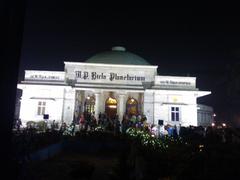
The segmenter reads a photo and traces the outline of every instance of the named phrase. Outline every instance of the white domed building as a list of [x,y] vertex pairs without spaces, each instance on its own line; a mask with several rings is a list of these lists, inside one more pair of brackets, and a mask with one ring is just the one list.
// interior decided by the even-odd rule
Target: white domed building
[[93,113],[98,120],[99,113],[105,113],[111,117],[117,115],[121,121],[124,114],[131,115],[146,115],[148,123],[158,124],[159,120],[163,120],[164,124],[188,126],[191,125],[195,126],[200,125],[197,118],[197,98],[208,95],[212,92],[206,91],[201,91],[196,88],[196,77],[162,76],[157,74],[157,70],[158,66],[149,64],[146,60],[134,54],[129,52],[123,47],[113,47],[111,51],[100,53],[83,62],[64,62],[64,71],[44,71],[26,70],[24,80],[17,87],[22,90],[20,113],[20,118],[24,124],[28,121],[38,121],[43,120],[43,116],[47,117],[49,121],[53,120],[61,122],[71,123],[74,119],[78,119],[80,114],[86,112]]

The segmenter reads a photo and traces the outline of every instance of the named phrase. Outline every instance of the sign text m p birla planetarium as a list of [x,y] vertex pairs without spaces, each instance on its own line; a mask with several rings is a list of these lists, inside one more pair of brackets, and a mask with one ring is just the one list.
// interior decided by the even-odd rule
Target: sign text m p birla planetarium
[[136,81],[145,81],[145,77],[142,76],[130,75],[128,73],[124,75],[120,75],[117,73],[115,73],[111,72],[107,74],[105,73],[90,72],[84,71],[75,71],[75,76],[77,79],[92,80],[107,80],[107,79],[111,81],[119,80]]

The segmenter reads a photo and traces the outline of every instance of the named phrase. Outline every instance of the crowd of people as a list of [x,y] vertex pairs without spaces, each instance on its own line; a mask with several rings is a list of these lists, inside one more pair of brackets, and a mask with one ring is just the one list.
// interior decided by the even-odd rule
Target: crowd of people
[[[185,137],[191,137],[191,136],[204,138],[213,139],[213,141],[230,142],[240,142],[240,131],[228,128],[217,129],[213,127],[192,127],[194,126],[186,127],[181,127],[181,124],[175,125],[174,126],[168,125],[156,125],[148,123],[145,115],[132,115],[124,114],[122,119],[120,120],[118,115],[111,116],[111,117],[104,113],[99,113],[98,118],[95,118],[94,114],[90,113],[82,113],[77,120],[73,121],[69,126],[64,122],[59,126],[54,120],[46,126],[48,132],[56,130],[61,134],[67,134],[74,135],[77,130],[82,132],[99,130],[111,132],[115,134],[126,133],[127,129],[131,127],[132,128],[136,128],[141,130],[145,130],[157,137],[167,136],[178,137],[178,136]],[[14,124],[15,131],[19,132],[22,126],[22,123],[20,119],[17,119]],[[33,129],[38,129],[30,123],[29,123],[27,127],[23,129],[29,131]]]
[[97,120],[94,115],[94,114],[89,113],[81,114],[79,120],[76,124],[79,124],[79,130],[81,131],[94,130],[98,127],[105,131],[111,131],[115,133],[121,133],[119,132],[125,133],[128,128],[131,127],[139,128],[143,128],[147,126],[147,120],[146,116],[142,115],[128,115],[126,114],[124,115],[122,120],[120,120],[118,115],[110,116],[108,116],[104,113],[100,113]]
[[189,137],[189,138],[193,137],[193,139],[197,137],[204,139],[208,139],[213,141],[226,143],[227,142],[240,142],[240,133],[238,130],[231,128],[226,128],[218,129],[210,126],[208,127],[201,127],[203,126],[196,127],[192,126],[186,127],[181,127],[181,124],[172,125],[166,124],[168,125],[157,125],[148,123],[145,115],[129,115],[125,114],[120,122],[118,115],[110,117],[103,113],[99,113],[98,119],[95,118],[94,114],[87,113],[85,114],[81,114],[78,122],[80,131],[94,131],[97,127],[102,129],[104,131],[111,131],[115,134],[122,133],[126,133],[127,129],[131,127],[132,128],[136,128],[141,130],[145,130],[147,131],[156,137],[170,136],[176,138],[179,136],[184,137]]
[[118,115],[113,116],[111,117],[104,113],[100,113],[97,120],[94,115],[95,114],[87,113],[83,113],[82,115],[81,113],[79,120],[71,125],[69,126],[73,126],[73,124],[78,124],[79,126],[79,130],[82,131],[86,131],[90,130],[92,131],[98,128],[102,129],[104,131],[111,131],[115,133],[115,134],[122,133],[126,133],[127,129],[131,127],[132,128],[136,128],[141,130],[145,130],[158,137],[167,135],[174,136],[178,136],[180,132],[181,125],[174,125],[176,126],[166,125],[167,126],[151,124],[147,122],[147,117],[144,115],[134,115],[124,114],[122,120],[120,120]]

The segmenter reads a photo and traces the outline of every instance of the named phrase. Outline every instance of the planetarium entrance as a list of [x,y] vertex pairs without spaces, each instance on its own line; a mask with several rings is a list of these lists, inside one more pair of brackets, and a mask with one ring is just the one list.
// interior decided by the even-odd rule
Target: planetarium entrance
[[114,98],[109,97],[109,99],[108,97],[105,103],[105,111],[107,116],[111,118],[113,118],[117,113],[117,100]]
[[128,98],[127,102],[126,103],[126,110],[127,114],[131,116],[134,115],[138,115],[138,103],[136,99],[132,98]]

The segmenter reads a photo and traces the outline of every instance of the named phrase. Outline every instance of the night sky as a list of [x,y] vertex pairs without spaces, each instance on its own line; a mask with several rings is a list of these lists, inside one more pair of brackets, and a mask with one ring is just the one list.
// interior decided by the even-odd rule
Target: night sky
[[166,8],[161,6],[133,4],[126,4],[125,2],[117,1],[107,5],[74,3],[69,1],[52,1],[37,0],[35,1],[28,1],[26,12],[20,68],[19,75],[19,81],[23,80],[24,70],[58,70],[62,71],[64,67],[63,61],[71,61],[82,62],[99,52],[110,50],[112,46],[120,45],[126,47],[127,50],[136,54],[147,60],[150,64],[159,66],[158,71],[159,75],[170,75],[197,76],[197,87],[202,90],[210,90],[214,94],[200,99],[198,102],[213,106],[216,110],[220,110],[224,108],[224,101],[221,100],[223,89],[222,85],[233,64],[239,60],[240,55],[239,51],[240,47],[240,33],[239,17],[234,10],[203,8]]

